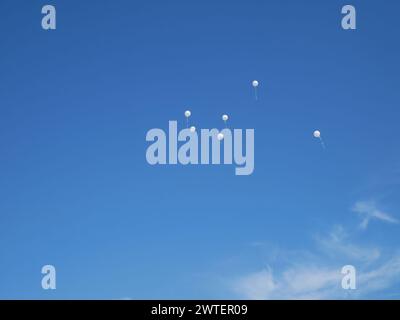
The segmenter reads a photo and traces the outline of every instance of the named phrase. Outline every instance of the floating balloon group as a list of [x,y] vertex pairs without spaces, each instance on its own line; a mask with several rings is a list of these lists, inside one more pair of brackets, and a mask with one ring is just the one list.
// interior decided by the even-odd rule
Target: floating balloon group
[[[189,132],[194,133],[196,132],[196,127],[191,125],[189,129],[189,118],[191,117],[191,111],[187,109],[184,113],[186,120],[186,124],[187,128],[191,131]],[[260,84],[258,80],[254,80],[251,82],[253,89],[254,87],[254,92],[255,100],[258,100],[258,88]],[[322,138],[321,133],[319,130],[315,130],[313,133],[314,138],[319,139],[320,142],[322,147],[325,148],[325,144]],[[225,127],[226,128],[228,127],[227,124],[229,117],[226,113],[222,115],[222,120],[224,121]],[[224,139],[224,134],[220,131],[217,136],[217,139],[220,141]]]
[[[186,126],[190,131],[191,133],[195,133],[196,131],[196,127],[191,125],[189,129],[189,119],[191,116],[191,112],[190,110],[186,110],[184,113],[186,120]],[[223,114],[222,117],[223,122],[224,120],[225,126],[227,129],[227,122],[229,118],[230,117],[226,114]],[[222,132],[221,132],[217,134],[217,138],[219,141],[223,140],[224,136]]]
[[[191,125],[189,129],[189,119],[191,116],[191,112],[190,110],[186,110],[184,113],[186,120],[186,126],[192,133],[196,132],[196,127]],[[253,80],[252,83],[252,85],[254,89],[255,99],[258,100],[258,94],[257,89],[259,85],[259,81],[257,80]],[[222,120],[223,120],[225,124],[225,128],[227,128],[227,122],[229,118],[230,117],[226,114],[223,114],[222,116]],[[225,136],[221,133],[220,132],[217,136],[218,140],[222,140],[224,137]]]

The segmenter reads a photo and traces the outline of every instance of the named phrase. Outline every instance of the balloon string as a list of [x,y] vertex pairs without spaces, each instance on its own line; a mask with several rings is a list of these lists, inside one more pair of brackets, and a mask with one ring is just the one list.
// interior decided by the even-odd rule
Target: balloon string
[[190,119],[186,118],[186,123],[188,129],[189,126],[189,120]]
[[257,88],[253,89],[255,90],[255,99],[257,102],[258,99]]
[[321,137],[319,138],[321,143],[321,144],[324,149],[326,149],[325,144]]

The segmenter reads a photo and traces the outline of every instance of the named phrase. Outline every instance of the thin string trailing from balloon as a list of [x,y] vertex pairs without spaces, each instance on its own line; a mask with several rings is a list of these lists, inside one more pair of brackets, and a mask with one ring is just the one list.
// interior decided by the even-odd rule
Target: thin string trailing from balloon
[[324,149],[326,149],[325,143],[324,142],[322,138],[320,137],[319,137],[321,144]]
[[319,139],[320,142],[322,147],[325,149],[326,149],[326,147],[321,135],[321,132],[319,130],[315,130],[313,133],[313,136],[318,139]]
[[225,113],[222,117],[223,122],[224,120],[225,128],[228,128],[227,123],[227,122],[229,118],[230,117],[226,114]]
[[258,90],[259,82],[257,80],[253,80],[252,83],[252,85],[254,89],[255,100],[257,101],[258,99],[258,93],[257,88]]
[[190,110],[186,110],[184,114],[186,118],[186,127],[189,128],[189,117],[191,116],[191,112]]
[[190,110],[186,110],[184,114],[186,118],[186,125],[187,129],[191,130],[190,131],[191,133],[195,133],[196,131],[196,127],[194,126],[192,126],[189,128],[189,119],[191,115],[191,111]]
[[[224,130],[222,130],[218,133],[217,138],[220,141],[224,139],[224,134],[221,132]],[[226,123],[229,117],[227,116],[229,115],[224,114],[222,117],[223,122],[224,121],[226,129],[227,127],[227,123]]]

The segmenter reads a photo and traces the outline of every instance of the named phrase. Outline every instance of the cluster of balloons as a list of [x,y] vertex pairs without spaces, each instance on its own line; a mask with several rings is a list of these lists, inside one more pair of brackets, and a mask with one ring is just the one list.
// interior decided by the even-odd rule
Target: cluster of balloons
[[[184,114],[185,114],[187,127],[188,128],[191,130],[189,131],[193,133],[197,130],[195,126],[190,126],[190,129],[189,126],[189,119],[191,115],[191,111],[190,110],[186,110]],[[255,100],[258,100],[258,93],[259,81],[257,80],[252,80],[252,85],[254,89]],[[320,142],[322,147],[325,148],[325,145],[323,139],[322,141],[321,133],[318,129],[313,132],[313,136],[318,139],[319,139]],[[223,122],[224,120],[225,126],[227,129],[227,122],[229,118],[228,114],[223,114],[222,117]],[[223,140],[224,136],[221,132],[217,135],[218,140]]]
[[[189,128],[190,132],[194,133],[196,131],[196,127],[194,126],[190,126],[190,129],[189,126],[189,119],[191,116],[191,112],[190,110],[186,110],[184,113],[186,120],[186,124],[188,129]],[[223,122],[224,120],[225,126],[226,128],[227,126],[227,122],[229,118],[230,117],[226,114],[223,114],[222,117]],[[224,136],[221,132],[217,134],[217,139],[221,141],[224,137]]]

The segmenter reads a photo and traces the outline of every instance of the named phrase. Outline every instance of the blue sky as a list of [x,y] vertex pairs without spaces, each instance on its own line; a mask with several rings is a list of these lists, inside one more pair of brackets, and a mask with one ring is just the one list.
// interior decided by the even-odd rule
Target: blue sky
[[[344,1],[269,1],[76,1],[2,1],[0,27],[0,298],[77,299],[131,299],[328,298],[399,298],[400,280],[399,223],[400,217],[399,80],[399,1],[350,1],[357,9],[357,31],[346,31],[341,28],[341,11]],[[198,128],[222,128],[221,114],[228,113],[230,128],[255,128],[255,172],[249,176],[234,176],[234,166],[150,166],[146,161],[146,132],[152,128],[167,128],[169,120],[176,120],[185,126],[183,113],[187,108],[192,111],[191,121]],[[357,267],[358,289],[351,292],[340,289],[340,270],[346,263]],[[51,3],[57,8],[57,31],[44,31],[41,27],[41,7]],[[41,267],[47,264],[55,265],[57,272],[57,290],[44,291],[41,287]],[[253,79],[260,80],[259,99],[255,101],[251,85]],[[326,146],[325,150],[311,134],[316,129],[320,129]]]

